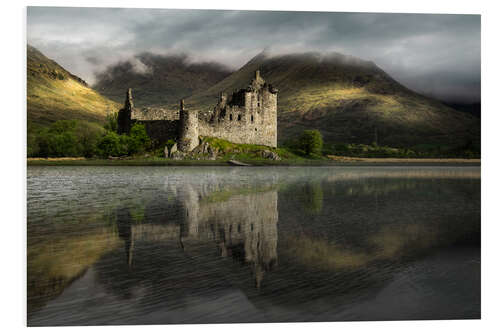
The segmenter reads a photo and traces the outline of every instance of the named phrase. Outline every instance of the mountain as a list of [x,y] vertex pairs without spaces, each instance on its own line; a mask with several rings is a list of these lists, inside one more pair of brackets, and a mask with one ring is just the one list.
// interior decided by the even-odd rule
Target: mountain
[[146,106],[172,104],[177,104],[179,99],[192,95],[194,91],[207,89],[229,75],[231,71],[223,65],[213,62],[191,63],[186,55],[157,55],[149,53],[141,53],[131,60],[118,63],[109,67],[103,72],[97,74],[97,81],[93,88],[111,99],[121,103],[128,87],[133,89],[134,102],[138,106]]
[[347,143],[370,143],[377,141],[379,145],[402,146],[431,145],[436,144],[453,146],[470,144],[479,145],[480,129],[480,122],[478,118],[466,113],[459,112],[433,99],[417,94],[400,84],[372,62],[336,53],[323,54],[313,53],[278,55],[273,56],[263,52],[252,59],[240,69],[205,91],[199,91],[185,101],[190,108],[204,109],[213,107],[216,103],[219,92],[223,91],[228,93],[246,87],[254,75],[255,70],[259,69],[262,77],[279,90],[278,99],[278,139],[281,144],[288,139],[296,137],[305,129],[315,128],[321,131],[326,142]]
[[48,58],[35,48],[28,44],[27,51],[27,107],[28,123],[31,125],[46,125],[57,120],[68,119],[78,119],[96,122],[102,122],[105,118],[107,112],[113,112],[119,110],[120,104],[112,101],[104,97],[89,87],[85,81],[66,70],[54,61]]

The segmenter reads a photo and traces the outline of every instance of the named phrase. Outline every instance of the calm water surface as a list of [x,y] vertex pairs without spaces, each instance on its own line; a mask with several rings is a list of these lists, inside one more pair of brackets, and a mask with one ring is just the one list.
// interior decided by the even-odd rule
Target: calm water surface
[[29,326],[129,324],[375,320],[480,318],[480,167],[272,167],[252,168],[228,167],[29,167],[27,180],[28,192],[28,322]]

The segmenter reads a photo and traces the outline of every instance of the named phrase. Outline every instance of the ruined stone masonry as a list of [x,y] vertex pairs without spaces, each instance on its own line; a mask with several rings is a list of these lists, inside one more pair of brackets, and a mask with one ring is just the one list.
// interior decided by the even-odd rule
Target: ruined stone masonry
[[177,141],[177,148],[183,152],[189,152],[199,145],[199,137],[215,137],[241,144],[258,144],[273,147],[277,147],[277,91],[260,76],[260,72],[256,71],[255,76],[247,88],[234,92],[228,97],[225,93],[221,93],[217,105],[207,113],[202,113],[197,110],[187,110],[184,105],[184,100],[180,101],[179,110],[170,110],[152,107],[139,109],[134,107],[131,89],[128,89],[124,107],[118,112],[118,134],[128,133],[133,123],[143,123],[150,138],[158,144],[163,144],[170,139]]

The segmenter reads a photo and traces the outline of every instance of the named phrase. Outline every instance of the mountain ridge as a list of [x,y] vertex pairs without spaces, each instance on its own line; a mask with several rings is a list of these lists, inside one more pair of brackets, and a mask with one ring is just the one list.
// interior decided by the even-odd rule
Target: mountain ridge
[[28,124],[45,126],[58,120],[69,119],[76,119],[102,123],[108,113],[119,111],[120,104],[112,101],[101,95],[88,86],[84,80],[68,71],[53,60],[48,58],[36,48],[28,44],[27,47],[27,112]]
[[246,86],[256,70],[260,70],[261,76],[269,83],[279,90],[278,99],[278,124],[279,142],[283,143],[299,135],[302,130],[310,128],[319,128],[327,142],[362,143],[368,144],[375,141],[379,144],[398,146],[410,146],[431,144],[452,145],[479,144],[480,122],[474,117],[455,110],[434,99],[418,94],[399,83],[372,62],[338,53],[323,54],[316,52],[274,55],[263,52],[253,58],[238,70],[206,91],[198,92],[187,99],[187,105],[192,108],[205,109],[215,105],[218,94],[222,91],[228,93]]
[[136,106],[154,106],[178,103],[179,99],[192,95],[195,91],[207,89],[233,72],[228,67],[216,62],[190,62],[187,54],[159,55],[147,52],[143,52],[135,56],[132,60],[122,61],[107,67],[103,72],[97,73],[97,81],[92,87],[110,99],[121,102],[127,89],[133,88]]
[[356,143],[386,145],[398,147],[410,147],[430,145],[455,146],[473,146],[480,150],[480,120],[469,113],[457,111],[439,101],[412,91],[394,79],[373,62],[335,52],[327,53],[312,52],[283,54],[274,54],[264,51],[255,56],[239,69],[232,72],[226,67],[218,63],[191,63],[186,54],[163,56],[145,52],[135,57],[144,67],[138,71],[130,61],[117,63],[98,75],[99,81],[94,87],[121,105],[126,88],[133,88],[134,102],[138,107],[159,105],[176,108],[180,98],[186,99],[186,106],[203,111],[212,109],[216,105],[219,92],[231,93],[247,86],[253,77],[256,70],[260,70],[262,77],[279,90],[278,99],[278,140],[281,145],[298,136],[305,129],[318,128],[327,143]]

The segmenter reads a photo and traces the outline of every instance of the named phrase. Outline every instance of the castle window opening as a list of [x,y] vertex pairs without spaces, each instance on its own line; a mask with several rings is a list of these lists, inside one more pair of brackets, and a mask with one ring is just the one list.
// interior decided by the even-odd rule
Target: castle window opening
[[233,117],[231,113],[230,115],[230,121],[234,120],[233,119]]
[[252,114],[251,116],[251,122],[255,121],[254,120],[254,116]]
[[238,116],[237,120],[240,121],[241,121],[241,115],[238,115]]

